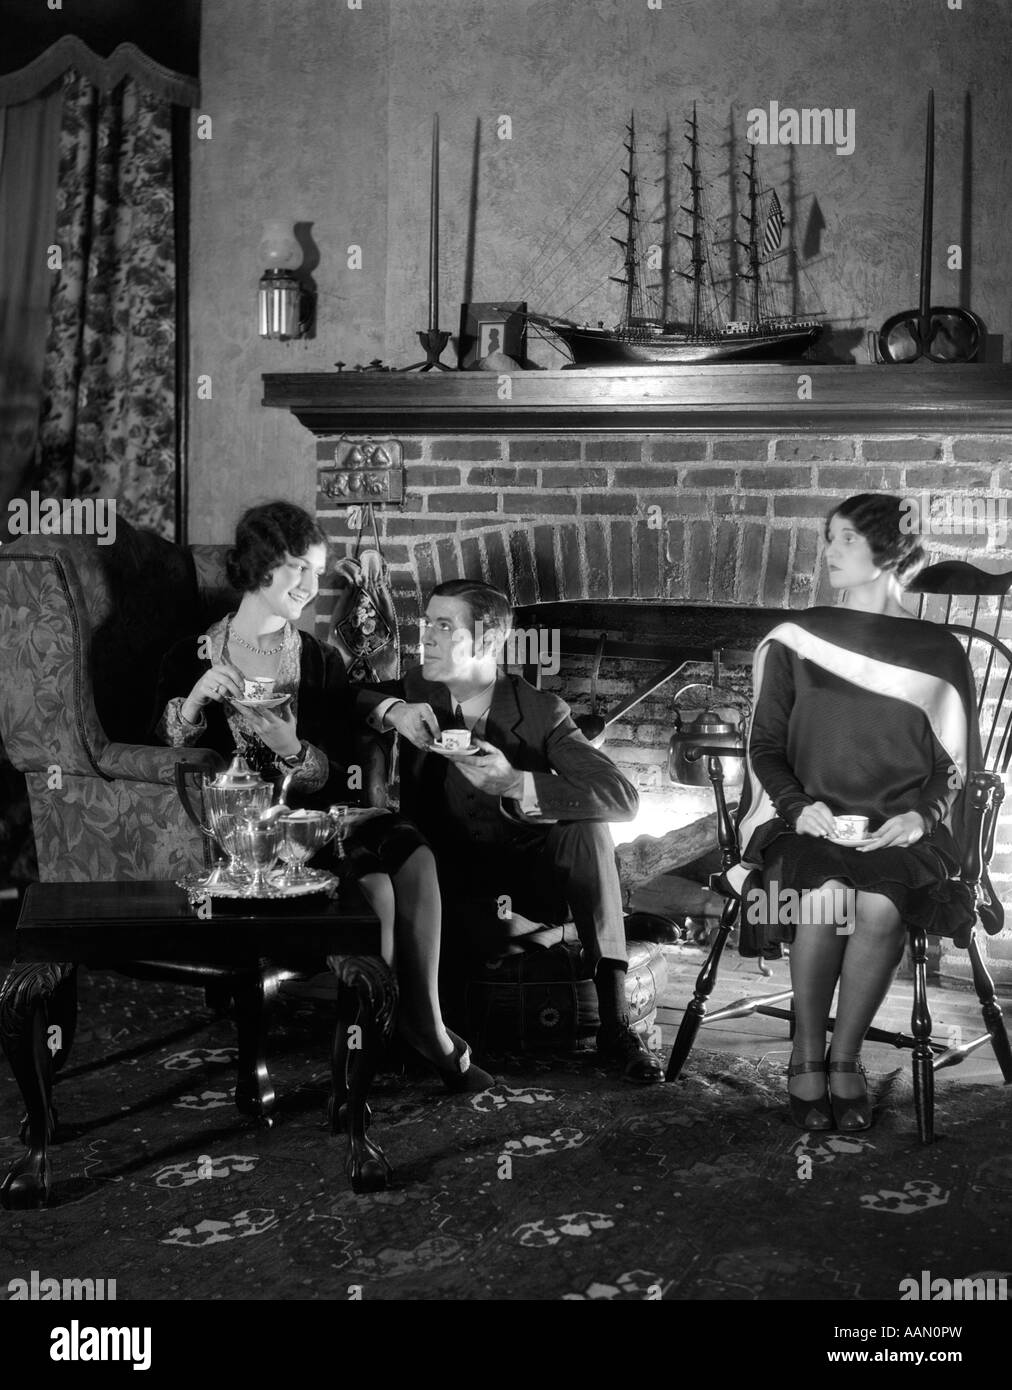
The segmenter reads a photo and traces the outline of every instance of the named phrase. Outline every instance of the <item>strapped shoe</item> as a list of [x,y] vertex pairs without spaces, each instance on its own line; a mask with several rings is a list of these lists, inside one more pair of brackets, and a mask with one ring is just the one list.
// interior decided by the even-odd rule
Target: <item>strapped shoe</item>
[[826,1073],[826,1061],[821,1060],[814,1062],[790,1064],[788,1070],[788,1099],[792,1121],[801,1129],[811,1131],[832,1130],[834,1122],[834,1112],[825,1089],[820,1097],[808,1099],[797,1096],[790,1092],[789,1085],[790,1077],[808,1073]]
[[864,1082],[864,1094],[853,1097],[838,1097],[833,1093],[831,1078],[829,1095],[837,1129],[842,1132],[855,1132],[870,1128],[872,1121],[871,1101],[868,1095],[866,1074],[858,1056],[829,1061],[828,1070],[831,1077],[833,1073],[859,1073]]
[[663,1082],[664,1074],[661,1058],[651,1052],[643,1038],[633,1030],[629,1024],[625,1023],[607,1029],[602,1026],[597,1039],[597,1053],[602,1061],[622,1064],[623,1079],[637,1084],[653,1084]]

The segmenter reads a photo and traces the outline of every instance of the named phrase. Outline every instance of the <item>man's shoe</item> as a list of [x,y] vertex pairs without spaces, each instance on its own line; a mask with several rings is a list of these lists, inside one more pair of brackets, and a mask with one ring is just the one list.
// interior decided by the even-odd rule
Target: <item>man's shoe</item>
[[600,1030],[597,1041],[598,1056],[604,1061],[620,1063],[623,1069],[623,1079],[637,1084],[654,1084],[664,1081],[664,1073],[661,1059],[650,1051],[645,1041],[626,1023],[613,1028]]

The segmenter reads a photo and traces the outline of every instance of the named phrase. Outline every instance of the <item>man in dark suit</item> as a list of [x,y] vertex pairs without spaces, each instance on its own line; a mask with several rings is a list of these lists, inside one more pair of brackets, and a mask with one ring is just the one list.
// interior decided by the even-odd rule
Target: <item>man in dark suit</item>
[[[513,623],[508,598],[482,581],[453,580],[434,588],[423,619],[422,662],[398,682],[359,692],[360,705],[376,728],[395,728],[401,737],[401,811],[419,826],[435,852],[444,900],[444,949],[457,958],[486,959],[508,947],[510,940],[547,922],[562,923],[571,914],[586,956],[593,962],[601,1022],[597,1045],[602,1058],[620,1065],[627,1080],[650,1084],[664,1079],[660,1061],[630,1027],[625,990],[626,952],[620,887],[608,822],[631,820],[639,806],[637,792],[609,758],[582,737],[562,700],[498,669],[498,655]],[[447,753],[434,746],[445,728],[468,728],[473,738],[470,752]]]

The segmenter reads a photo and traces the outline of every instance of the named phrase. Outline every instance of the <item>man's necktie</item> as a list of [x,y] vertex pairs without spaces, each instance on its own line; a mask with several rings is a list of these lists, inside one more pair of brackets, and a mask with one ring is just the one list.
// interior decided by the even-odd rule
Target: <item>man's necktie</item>
[[[425,797],[431,802],[437,801],[442,797],[446,780],[451,766],[449,760],[437,755],[426,757],[422,775],[422,783]],[[457,729],[467,729],[460,704],[452,701],[450,712],[440,714],[440,728]]]

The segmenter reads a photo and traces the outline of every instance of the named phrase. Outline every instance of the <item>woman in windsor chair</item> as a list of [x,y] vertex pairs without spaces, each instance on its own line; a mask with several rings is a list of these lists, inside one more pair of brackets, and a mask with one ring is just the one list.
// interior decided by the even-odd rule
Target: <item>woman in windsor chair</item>
[[[871,1124],[871,1109],[860,1055],[865,1034],[884,999],[903,952],[906,919],[945,904],[962,858],[967,774],[982,767],[973,677],[958,638],[937,624],[918,620],[903,606],[903,589],[926,558],[916,535],[907,533],[900,498],[861,493],[835,507],[824,525],[829,583],[844,596],[840,606],[793,614],[761,643],[755,655],[755,704],[739,827],[743,858],[739,873],[759,869],[770,902],[785,888],[800,893],[800,911],[768,928],[770,938],[789,942],[796,1022],[787,1093],[793,1120],[805,1129],[863,1130]],[[844,838],[841,816],[867,817],[867,830],[858,840]],[[826,1054],[827,1026],[837,986],[839,990],[831,1050]]]

